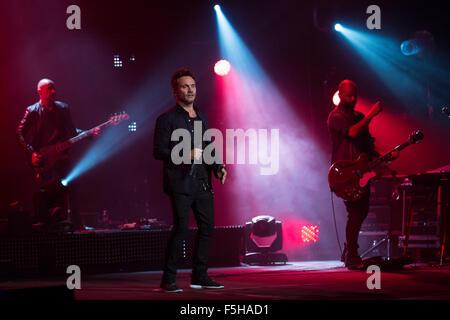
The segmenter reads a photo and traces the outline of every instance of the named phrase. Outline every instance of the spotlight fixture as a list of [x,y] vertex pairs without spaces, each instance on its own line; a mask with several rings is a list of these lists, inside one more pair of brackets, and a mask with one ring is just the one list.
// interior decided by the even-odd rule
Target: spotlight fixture
[[418,31],[414,33],[411,39],[406,40],[401,43],[400,48],[402,54],[407,56],[418,55],[422,55],[433,52],[435,48],[435,44],[434,39],[431,33],[425,30],[421,30],[423,31]]
[[114,67],[119,68],[120,68],[124,65],[123,64],[121,60],[119,55],[117,54],[116,54],[112,57],[114,57]]
[[215,6],[213,7],[216,11],[221,9],[220,5],[216,4],[217,5],[213,5]]
[[319,239],[319,230],[318,226],[314,225],[306,225],[301,228],[301,234],[302,242],[305,243],[316,243]]
[[342,32],[344,28],[343,27],[341,24],[337,23],[334,25],[334,27],[335,31],[340,32]]
[[338,89],[334,94],[332,98],[333,103],[335,106],[339,105],[340,102],[339,91]]
[[137,130],[137,126],[136,122],[133,122],[128,125],[128,130],[131,132],[136,132]]
[[214,70],[216,74],[220,76],[224,76],[228,74],[231,68],[231,64],[226,60],[222,60],[224,59],[217,61],[214,67]]
[[265,265],[279,263],[286,263],[288,260],[286,254],[277,252],[282,249],[282,226],[280,221],[276,221],[274,217],[266,215],[262,215],[253,218],[251,222],[247,222],[245,226],[245,243],[246,253],[243,259],[243,263],[250,264]]

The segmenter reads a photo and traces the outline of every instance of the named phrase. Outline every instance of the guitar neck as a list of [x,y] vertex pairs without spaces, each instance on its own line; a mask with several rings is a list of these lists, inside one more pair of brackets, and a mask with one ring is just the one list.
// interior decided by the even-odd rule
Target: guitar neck
[[101,130],[112,125],[115,125],[119,123],[124,120],[128,120],[129,116],[124,113],[120,115],[113,117],[107,121],[95,127],[88,130],[82,132],[76,136],[64,141],[65,142],[58,143],[52,146],[52,150],[58,152],[62,152],[70,148],[74,144],[86,138],[90,137],[94,135],[94,131],[97,127]]
[[402,150],[411,144],[410,140],[396,147],[387,153],[381,156],[375,160],[369,163],[369,165],[368,165],[370,169],[373,169],[383,163],[390,160],[394,151],[400,151]]
[[82,132],[76,136],[68,140],[63,143],[65,145],[67,142],[67,147],[70,147],[70,145],[74,144],[86,138],[93,136],[93,132],[95,128],[99,127],[101,130],[112,125],[113,121],[111,120],[109,120],[95,127],[88,130]]

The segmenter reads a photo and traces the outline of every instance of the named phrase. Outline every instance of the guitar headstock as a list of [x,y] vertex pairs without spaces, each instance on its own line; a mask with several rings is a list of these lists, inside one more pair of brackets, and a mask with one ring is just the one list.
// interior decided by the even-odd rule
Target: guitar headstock
[[416,131],[411,133],[409,137],[409,140],[411,144],[415,144],[417,143],[424,138],[424,134],[419,130]]
[[129,119],[129,115],[123,111],[123,112],[116,114],[118,113],[116,113],[110,117],[110,121],[111,121],[113,125],[116,125],[125,120],[127,120]]

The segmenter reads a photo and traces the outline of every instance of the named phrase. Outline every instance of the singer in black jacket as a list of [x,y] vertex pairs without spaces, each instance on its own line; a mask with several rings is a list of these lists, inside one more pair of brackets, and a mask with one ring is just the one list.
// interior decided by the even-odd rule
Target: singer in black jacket
[[[183,291],[175,284],[178,257],[182,242],[186,237],[188,230],[190,210],[192,209],[198,226],[198,232],[196,242],[191,280],[191,288],[197,289],[206,288],[223,288],[223,286],[209,278],[207,274],[207,263],[212,235],[214,228],[214,205],[211,178],[211,171],[224,184],[227,173],[224,165],[218,161],[209,165],[202,161],[193,165],[193,161],[202,159],[202,153],[208,143],[201,141],[199,145],[194,145],[194,123],[201,123],[202,131],[201,136],[209,127],[207,116],[194,105],[196,94],[196,85],[194,76],[189,69],[180,69],[172,76],[172,88],[176,101],[176,106],[158,117],[155,128],[153,153],[155,158],[163,161],[164,179],[164,192],[169,195],[171,201],[173,217],[173,227],[167,248],[163,275],[161,283],[161,290],[168,292],[176,292]],[[178,129],[183,129],[189,131],[191,137],[190,156],[191,163],[175,164],[172,154],[173,148],[181,141],[171,141],[172,133]]]
[[[154,148],[153,150],[155,159],[163,161],[163,187],[166,194],[171,195],[173,192],[191,195],[195,193],[198,179],[205,180],[211,186],[211,171],[218,179],[220,170],[223,165],[216,163],[209,165],[205,163],[192,165],[191,163],[185,164],[174,164],[171,158],[172,149],[181,141],[171,141],[171,136],[174,130],[179,129],[186,129],[191,135],[191,150],[195,149],[194,146],[194,121],[202,121],[202,135],[209,127],[208,120],[206,114],[195,106],[192,107],[197,117],[190,117],[189,112],[177,103],[173,108],[158,117],[156,124],[154,138]],[[207,141],[202,141],[202,145],[197,147],[202,150],[210,143]]]

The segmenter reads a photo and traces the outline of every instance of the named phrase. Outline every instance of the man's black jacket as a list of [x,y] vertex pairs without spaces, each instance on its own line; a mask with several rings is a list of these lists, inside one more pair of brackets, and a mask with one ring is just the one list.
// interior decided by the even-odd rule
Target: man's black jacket
[[[174,193],[193,194],[196,190],[196,182],[191,170],[192,164],[181,164],[177,165],[172,162],[171,156],[172,148],[181,141],[171,141],[171,136],[174,130],[179,129],[187,129],[191,134],[192,142],[194,138],[190,123],[191,119],[188,112],[184,110],[181,106],[176,105],[171,109],[157,118],[154,134],[154,139],[153,154],[155,159],[163,161],[163,182],[164,192],[168,194]],[[218,178],[218,172],[223,165],[216,163],[209,165],[204,163],[207,172],[209,185],[212,186],[211,181],[211,170]],[[194,106],[195,111],[202,122],[203,129],[202,135],[209,127],[208,120],[206,114]]]
[[[18,127],[16,132],[18,141],[20,145],[26,153],[28,162],[32,167],[31,160],[32,152],[39,152],[42,147],[53,145],[68,139],[76,135],[78,131],[73,124],[68,105],[62,102],[55,101],[51,111],[45,111],[40,101],[26,108],[25,114]],[[51,167],[40,175],[40,184],[44,185],[54,179],[62,179],[68,172],[70,164],[68,159],[59,160]]]
[[[26,108],[25,114],[18,127],[16,132],[18,141],[22,148],[27,152],[30,157],[33,152],[38,152],[41,147],[55,144],[70,138],[77,134],[77,130],[73,124],[68,106],[68,105],[62,102],[55,101],[52,111],[46,113],[39,101],[38,102]],[[26,138],[29,134],[29,139]]]

